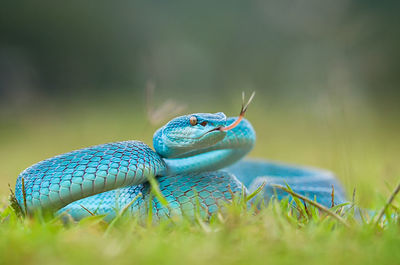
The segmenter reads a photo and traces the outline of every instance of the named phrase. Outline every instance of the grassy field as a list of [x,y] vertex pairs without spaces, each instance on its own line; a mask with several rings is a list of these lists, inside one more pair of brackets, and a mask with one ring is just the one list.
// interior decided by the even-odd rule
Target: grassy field
[[[400,264],[400,224],[398,220],[391,220],[375,225],[373,221],[356,221],[349,212],[344,217],[347,226],[310,206],[307,211],[289,206],[287,202],[273,203],[259,212],[246,208],[241,204],[229,206],[227,212],[209,222],[181,220],[167,221],[155,226],[149,223],[139,224],[137,220],[122,218],[111,227],[98,218],[88,218],[77,224],[65,225],[56,218],[19,219],[8,206],[9,183],[13,187],[16,178],[20,171],[32,164],[48,157],[75,149],[106,142],[135,139],[151,144],[152,134],[157,127],[147,122],[142,106],[133,106],[129,103],[108,103],[104,100],[95,104],[73,103],[66,105],[46,104],[28,111],[5,113],[0,116],[0,193],[3,204],[0,216],[0,264],[225,264]],[[398,158],[400,151],[399,125],[397,118],[369,109],[362,105],[342,103],[340,107],[324,102],[303,106],[288,104],[277,106],[271,101],[255,103],[249,110],[247,117],[253,124],[257,133],[257,144],[250,156],[259,157],[326,168],[335,172],[350,195],[356,189],[355,203],[363,208],[381,209],[399,181],[400,169]],[[205,109],[194,104],[187,112],[211,112],[224,111],[228,114],[236,114],[239,109],[232,106],[222,109],[215,106]],[[400,201],[398,197],[392,205],[399,206]],[[389,215],[395,211],[394,207],[389,207]]]

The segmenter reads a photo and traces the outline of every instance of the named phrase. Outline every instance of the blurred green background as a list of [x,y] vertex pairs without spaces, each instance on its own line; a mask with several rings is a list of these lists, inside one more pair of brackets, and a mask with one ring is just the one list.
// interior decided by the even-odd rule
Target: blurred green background
[[[173,1],[9,1],[5,0],[0,11],[0,192],[6,198],[9,182],[12,187],[19,172],[35,162],[60,153],[104,142],[136,139],[151,144],[152,132],[174,115],[195,112],[212,112],[223,111],[228,115],[236,115],[240,109],[241,91],[257,91],[255,100],[248,112],[248,119],[253,123],[258,135],[257,147],[249,156],[266,158],[327,168],[336,172],[350,194],[357,188],[356,198],[363,206],[370,206],[377,194],[387,195],[399,179],[400,167],[398,160],[400,150],[399,127],[400,31],[398,13],[400,3],[396,1],[314,0],[292,1]],[[155,89],[151,104],[147,101],[146,92],[154,85]],[[164,108],[159,107],[169,100],[175,101]]]

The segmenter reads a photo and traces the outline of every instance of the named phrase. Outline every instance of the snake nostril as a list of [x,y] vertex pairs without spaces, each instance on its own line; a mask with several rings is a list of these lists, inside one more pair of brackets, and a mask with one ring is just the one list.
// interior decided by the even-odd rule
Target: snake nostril
[[204,121],[199,124],[203,126],[203,127],[207,125],[207,122],[205,121]]

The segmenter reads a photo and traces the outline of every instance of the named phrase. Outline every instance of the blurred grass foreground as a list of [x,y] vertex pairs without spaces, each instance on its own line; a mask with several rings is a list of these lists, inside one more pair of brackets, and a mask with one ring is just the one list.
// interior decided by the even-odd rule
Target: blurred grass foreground
[[[335,172],[356,205],[368,209],[382,209],[400,178],[400,157],[399,50],[398,3],[348,0],[328,1],[212,1],[172,3],[154,1],[82,2],[55,3],[44,0],[40,4],[29,1],[6,1],[0,11],[0,201],[0,264],[292,264],[302,261],[309,264],[400,264],[400,228],[398,219],[392,218],[400,205],[399,197],[388,207],[386,218],[375,224],[375,220],[356,220],[351,213],[340,212],[348,227],[310,206],[274,202],[257,212],[237,202],[227,207],[227,212],[214,217],[208,222],[202,219],[169,221],[156,225],[149,221],[142,223],[135,219],[123,217],[111,226],[97,217],[91,217],[76,224],[64,224],[56,217],[19,218],[8,206],[9,184],[12,188],[19,173],[28,166],[46,158],[83,147],[115,141],[140,140],[150,145],[154,131],[172,116],[187,113],[224,111],[229,117],[239,114],[241,90],[258,93],[246,115],[257,132],[256,146],[249,156],[325,168]],[[155,86],[150,110],[146,91],[149,79]]]

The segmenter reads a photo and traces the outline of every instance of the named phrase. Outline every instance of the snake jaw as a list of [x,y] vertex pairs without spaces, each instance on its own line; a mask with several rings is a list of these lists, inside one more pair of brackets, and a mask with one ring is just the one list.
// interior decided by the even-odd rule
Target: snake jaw
[[206,134],[214,131],[222,131],[222,128],[224,128],[224,126],[219,126],[217,127],[216,127],[212,129],[207,132],[206,133]]

